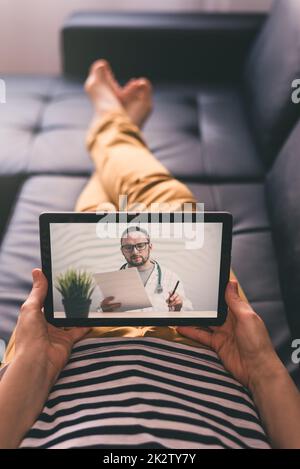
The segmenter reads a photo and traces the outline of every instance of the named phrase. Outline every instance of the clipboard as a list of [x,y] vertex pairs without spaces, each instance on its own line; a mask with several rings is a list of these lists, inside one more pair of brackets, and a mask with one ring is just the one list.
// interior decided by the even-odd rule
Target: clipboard
[[153,306],[150,300],[139,273],[137,267],[132,267],[127,269],[115,271],[98,273],[93,274],[94,279],[104,298],[111,296],[113,296],[116,303],[121,303],[120,312],[143,309],[148,308]]

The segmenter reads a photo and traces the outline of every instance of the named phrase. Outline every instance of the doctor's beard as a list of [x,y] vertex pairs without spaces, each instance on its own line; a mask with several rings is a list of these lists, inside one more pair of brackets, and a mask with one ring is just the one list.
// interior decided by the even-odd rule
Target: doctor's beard
[[136,254],[132,254],[127,260],[127,261],[130,266],[137,267],[144,265],[148,260],[150,255],[149,251],[147,254],[148,255]]

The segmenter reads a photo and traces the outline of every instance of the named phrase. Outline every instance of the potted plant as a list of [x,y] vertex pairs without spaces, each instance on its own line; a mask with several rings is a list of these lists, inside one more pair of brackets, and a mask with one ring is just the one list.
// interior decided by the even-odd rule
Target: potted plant
[[55,287],[61,294],[63,298],[62,300],[67,318],[84,318],[88,317],[91,303],[91,297],[95,287],[92,286],[93,280],[91,275],[84,271],[78,271],[74,269],[69,269],[64,273],[59,275],[56,279]]

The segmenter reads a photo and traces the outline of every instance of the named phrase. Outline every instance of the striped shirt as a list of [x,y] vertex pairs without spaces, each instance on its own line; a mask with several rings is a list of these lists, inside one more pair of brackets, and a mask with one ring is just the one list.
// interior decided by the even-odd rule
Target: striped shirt
[[75,345],[69,361],[56,382],[40,415],[21,443],[21,448],[166,448],[170,449],[191,448],[271,448],[248,390],[238,383],[224,368],[216,354],[210,350],[150,337],[137,338],[115,337],[85,339]]

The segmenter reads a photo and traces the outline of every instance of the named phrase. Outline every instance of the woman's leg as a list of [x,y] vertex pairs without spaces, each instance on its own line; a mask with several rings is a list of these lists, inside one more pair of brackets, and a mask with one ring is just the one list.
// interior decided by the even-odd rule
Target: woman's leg
[[[176,210],[182,208],[186,202],[193,205],[197,202],[190,190],[183,184],[174,178],[168,171],[150,152],[139,129],[139,124],[145,120],[143,109],[143,100],[138,101],[133,98],[131,107],[130,96],[127,95],[127,105],[129,101],[130,112],[126,112],[112,90],[112,85],[106,82],[110,75],[104,75],[102,70],[98,73],[95,69],[96,74],[93,78],[91,87],[89,91],[92,101],[96,100],[95,105],[96,113],[94,121],[87,135],[87,145],[95,165],[95,171],[80,195],[75,207],[75,211],[97,211],[108,210],[115,207],[119,210],[119,195],[127,196],[128,203],[127,210],[138,204],[144,204],[147,209],[153,203],[160,204],[165,203],[169,204],[169,209]],[[199,346],[199,344],[179,335],[174,327],[150,327],[104,327],[94,328],[88,336],[95,337],[127,336],[131,337],[147,335]],[[14,353],[14,332],[8,345],[4,361],[10,361]],[[149,106],[145,99],[145,113]]]
[[[103,87],[103,83],[106,79],[102,69],[92,82],[92,87],[89,91],[92,101],[101,99],[110,103],[112,110],[100,108],[95,103],[96,115],[87,136],[87,145],[96,168],[95,172],[80,195],[75,208],[76,211],[94,211],[109,210],[115,207],[119,210],[119,196],[127,196],[127,207],[121,207],[129,210],[138,204],[142,204],[147,208],[153,203],[170,204],[170,211],[182,208],[185,203],[195,204],[195,199],[187,187],[172,177],[165,167],[150,153],[139,128],[149,110],[149,84],[144,89],[144,99],[135,100],[134,85],[126,93],[126,103],[129,108],[129,113],[121,106],[113,102],[113,96],[107,96],[111,91],[110,86]],[[154,334],[159,331],[160,336],[167,338],[175,336],[168,327],[156,328],[150,327],[102,327],[94,328],[88,336],[96,337],[128,336],[132,337],[145,335],[149,330]]]
[[[105,115],[88,133],[88,146],[95,164],[96,170],[103,185],[102,189],[118,208],[119,194],[126,195],[128,199],[128,209],[137,204],[144,204],[147,208],[154,203],[170,203],[170,211],[182,208],[184,203],[196,205],[196,200],[188,188],[172,176],[152,155],[144,142],[143,137],[138,127],[133,124],[124,112],[112,112]],[[200,344],[178,334],[175,327],[149,327],[107,328],[94,328],[90,335],[91,337],[100,336],[150,336],[192,345],[199,347]],[[100,205],[97,210],[101,210]]]
[[100,180],[98,173],[94,172],[88,181],[86,185],[80,194],[77,200],[75,207],[75,212],[93,212],[97,211],[101,206],[103,211],[107,210],[116,209],[114,205],[108,201],[109,199]]
[[139,129],[130,119],[124,110],[107,112],[105,116],[99,119],[89,131],[87,141],[88,147],[104,189],[114,206],[119,207],[119,198],[124,195],[127,199],[127,209],[137,204],[141,204],[150,209],[152,204],[170,204],[170,210],[183,208],[184,204],[196,205],[196,201],[193,195],[186,185],[175,179],[169,172],[154,156],[148,148]]
[[[119,108],[108,111],[101,115],[97,116],[87,135],[87,145],[104,190],[111,202],[119,209],[119,199],[121,195],[127,197],[127,210],[131,209],[137,204],[142,204],[149,210],[153,204],[169,204],[169,210],[182,209],[185,203],[195,207],[196,200],[190,190],[182,183],[173,177],[169,172],[151,153],[146,144],[138,126],[123,109]],[[149,335],[196,345],[196,343],[179,335],[173,327],[150,327],[139,328],[140,335]],[[91,334],[95,335],[101,332],[101,328],[95,328]],[[102,86],[100,79],[98,85]]]

